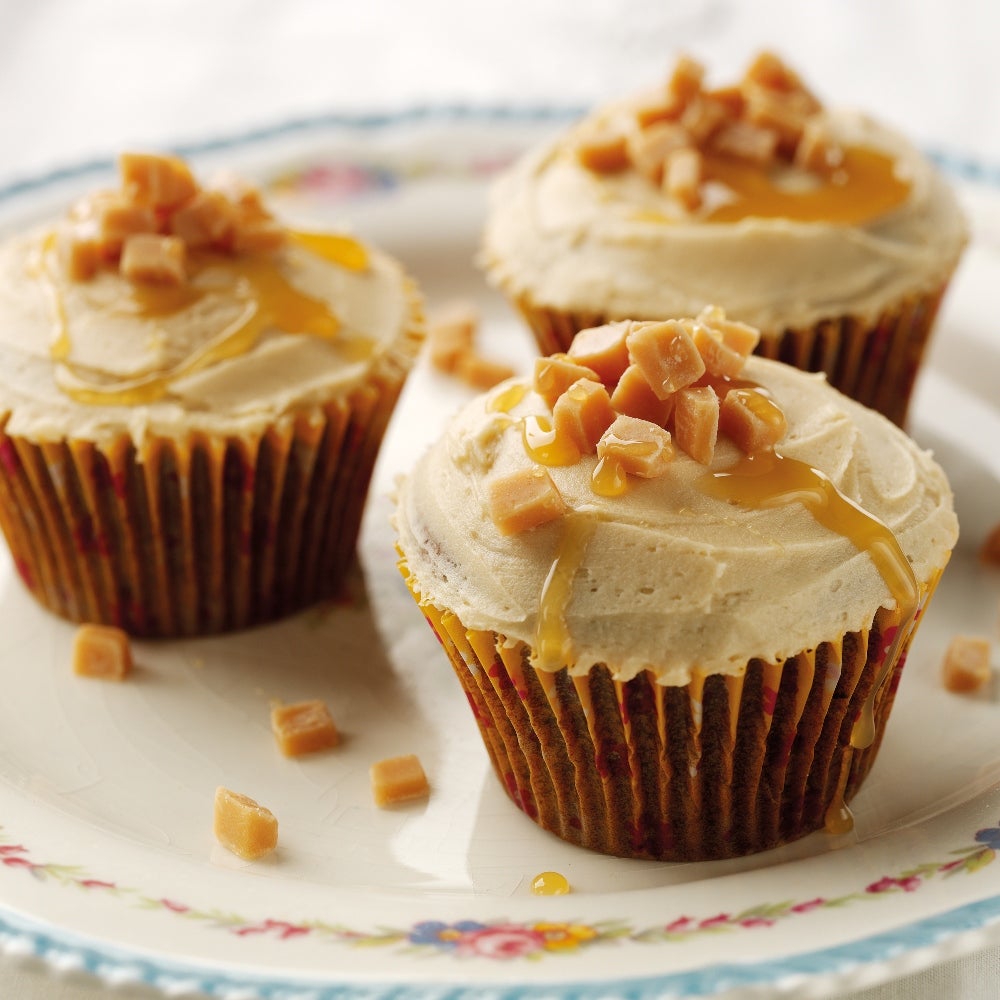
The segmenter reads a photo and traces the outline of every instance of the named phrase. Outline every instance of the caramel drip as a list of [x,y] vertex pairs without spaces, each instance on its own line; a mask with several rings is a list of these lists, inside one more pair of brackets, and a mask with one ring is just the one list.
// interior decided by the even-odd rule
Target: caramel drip
[[896,660],[899,650],[909,635],[919,602],[920,591],[911,567],[892,532],[881,522],[843,495],[824,474],[804,463],[769,451],[742,459],[733,469],[705,476],[702,483],[705,494],[755,509],[765,509],[797,502],[802,503],[818,523],[850,540],[859,551],[867,552],[896,601],[899,625],[892,643],[886,651],[877,676],[852,730],[851,745],[860,749],[870,746],[875,736],[874,703]]
[[488,400],[486,408],[489,412],[508,413],[524,398],[528,390],[527,385],[518,383],[508,387]]
[[589,684],[589,674],[583,675],[573,675],[571,678],[587,722],[592,738],[594,735],[594,716],[593,707]]
[[526,453],[537,463],[547,466],[566,466],[575,465],[580,459],[580,453],[575,443],[557,434],[548,417],[531,415],[525,418],[522,425],[523,440]]
[[548,671],[536,671],[535,676],[538,681],[552,711],[554,717],[558,719],[560,715],[560,701],[555,673]]
[[844,225],[856,225],[881,216],[902,205],[910,194],[911,184],[896,175],[894,158],[875,150],[862,147],[846,147],[841,164],[827,176],[811,175],[814,181],[808,188],[795,190],[781,184],[780,172],[762,172],[758,167],[730,158],[708,156],[705,160],[705,178],[722,183],[733,192],[735,198],[711,211],[706,218],[710,222],[736,222],[746,218],[780,218],[803,222],[827,222]]
[[801,720],[804,711],[810,694],[815,676],[815,651],[803,654],[797,658],[797,679],[796,702],[794,709],[796,724]]
[[704,477],[700,484],[707,495],[755,509],[768,509],[797,502],[802,503],[820,524],[850,540],[857,549],[868,553],[900,608],[915,610],[920,592],[913,572],[894,535],[883,523],[842,494],[827,476],[805,463],[768,451],[741,459],[734,468]]
[[628,479],[627,474],[619,461],[609,455],[599,460],[594,469],[591,479],[591,486],[595,494],[606,497],[615,497],[623,495],[628,489]]
[[632,729],[631,725],[631,721],[625,707],[626,687],[627,682],[617,679],[613,679],[613,685],[616,693],[616,697],[623,728],[624,737],[626,745],[630,746],[632,738],[631,733]]
[[702,670],[692,670],[688,688],[688,692],[693,724],[696,734],[700,734],[703,720],[703,705],[704,687],[706,676]]
[[654,697],[657,725],[657,730],[661,752],[665,755],[667,743],[666,708],[665,701],[665,690],[664,685],[657,683],[652,683],[652,689],[654,693]]
[[525,698],[527,690],[524,675],[520,646],[507,648],[497,647],[496,650],[512,684],[521,700]]
[[[83,369],[71,366],[66,360],[72,351],[72,339],[59,291],[46,265],[45,282],[57,304],[55,312],[57,334],[50,349],[52,360],[61,363],[56,372],[56,384],[75,401],[90,405],[138,405],[154,402],[169,394],[173,382],[214,364],[244,355],[252,349],[266,329],[336,340],[341,326],[328,304],[296,289],[283,274],[276,259],[263,255],[232,257],[206,253],[193,258],[190,280],[179,287],[134,283],[116,306],[116,315],[148,319],[163,318],[195,306],[219,290],[229,290],[242,309],[237,317],[207,343],[170,368],[123,380],[93,383]],[[289,237],[325,260],[354,271],[367,267],[368,258],[363,246],[348,237],[326,234],[295,232]],[[372,354],[372,340],[360,336],[342,344],[348,362],[364,360]]]
[[68,324],[63,301],[57,290],[56,284],[50,269],[50,261],[55,253],[57,235],[55,231],[51,231],[44,238],[38,252],[33,254],[29,262],[28,273],[38,281],[49,303],[49,307],[54,321],[54,335],[49,348],[50,355],[54,362],[64,361],[69,355],[72,347],[68,331]]
[[727,691],[727,697],[730,716],[730,737],[734,746],[736,741],[743,688],[745,679],[745,671],[738,674],[726,675],[725,680]]
[[841,768],[835,793],[825,813],[824,824],[826,832],[832,835],[842,835],[851,832],[854,826],[854,817],[844,798],[853,756],[853,747],[847,747],[842,758]]
[[828,711],[830,704],[838,686],[843,667],[843,655],[842,640],[837,640],[835,644],[835,651],[828,656],[826,667],[822,697],[822,710],[824,714]]
[[569,893],[571,890],[568,878],[559,872],[550,871],[541,873],[533,878],[531,885],[531,890],[534,895],[561,895]]
[[565,612],[571,600],[574,578],[584,559],[588,545],[596,527],[596,520],[585,515],[571,514],[564,519],[563,532],[558,552],[551,566],[541,591],[535,641],[535,659],[533,664],[537,669],[558,670],[573,663],[573,647],[565,619]]
[[[764,688],[773,692],[776,697],[779,690],[784,669],[784,663],[768,663],[763,664],[762,676],[762,680]],[[765,710],[768,729],[770,728],[773,717],[773,713],[769,711]]]

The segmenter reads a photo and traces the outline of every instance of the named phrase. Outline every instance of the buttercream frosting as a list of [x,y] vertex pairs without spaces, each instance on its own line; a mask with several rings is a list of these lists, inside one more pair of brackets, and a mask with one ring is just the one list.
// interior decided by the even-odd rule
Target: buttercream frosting
[[[631,480],[623,497],[598,496],[590,484],[597,456],[546,469],[569,509],[568,516],[515,535],[502,535],[488,513],[487,483],[531,464],[521,436],[523,419],[550,411],[533,390],[520,395],[506,383],[468,405],[401,483],[395,519],[401,551],[414,588],[424,602],[454,612],[467,628],[487,630],[534,646],[544,583],[567,538],[567,523],[591,522],[584,539],[563,616],[573,652],[571,671],[586,672],[595,663],[605,663],[620,680],[650,668],[663,684],[686,684],[694,671],[738,673],[753,656],[774,662],[848,632],[868,627],[879,607],[895,608],[897,599],[871,554],[843,531],[825,527],[798,501],[758,510],[713,497],[705,478],[735,466],[741,453],[722,437],[709,468],[679,452],[665,476]],[[929,582],[944,567],[958,534],[949,486],[939,466],[895,425],[828,386],[823,376],[806,374],[774,362],[751,357],[742,376],[764,387],[784,412],[789,428],[777,451],[826,475],[842,495],[892,530],[918,582]],[[500,398],[517,401],[506,409],[490,403]]]
[[[710,301],[724,307],[731,316],[760,328],[765,335],[847,314],[868,321],[903,298],[936,290],[952,272],[967,238],[965,222],[953,193],[928,160],[900,135],[857,112],[831,111],[823,115],[830,139],[842,146],[877,151],[894,159],[894,174],[909,184],[908,196],[896,207],[861,221],[808,221],[750,216],[731,222],[708,221],[711,211],[730,196],[722,184],[709,184],[703,209],[688,215],[660,188],[632,169],[600,174],[583,167],[575,151],[581,139],[601,128],[626,130],[636,104],[625,101],[602,109],[522,159],[495,184],[480,258],[489,278],[514,297],[525,297],[537,307],[623,319],[694,315]],[[777,181],[786,188],[815,185],[816,176],[785,165]]]
[[[190,363],[253,308],[242,264],[222,256],[204,261],[185,287],[172,294],[171,308],[157,310],[141,303],[134,283],[108,269],[87,281],[75,281],[58,268],[49,227],[10,238],[0,249],[0,415],[7,414],[6,433],[43,441],[67,436],[98,441],[128,432],[139,443],[149,434],[172,435],[198,431],[227,434],[254,434],[288,413],[338,397],[379,371],[398,380],[399,359],[416,351],[411,337],[416,324],[416,291],[399,265],[391,257],[341,238],[356,251],[342,263],[317,251],[317,237],[294,238],[266,264],[304,301],[313,302],[327,323],[323,330],[306,332],[292,324],[268,323],[241,349],[200,366]],[[162,393],[115,394],[115,386],[162,380]],[[78,391],[80,386],[110,386],[110,398],[94,400]]]

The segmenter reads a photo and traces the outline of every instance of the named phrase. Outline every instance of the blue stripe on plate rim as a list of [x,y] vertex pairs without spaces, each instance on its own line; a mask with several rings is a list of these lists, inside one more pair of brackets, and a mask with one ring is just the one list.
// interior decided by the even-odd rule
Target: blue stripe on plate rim
[[[561,1000],[658,1000],[704,996],[738,988],[768,985],[778,990],[782,980],[792,983],[809,976],[841,974],[926,948],[964,932],[980,931],[1000,921],[1000,896],[993,896],[898,928],[835,947],[754,963],[722,964],[643,978],[543,984],[529,981],[488,984],[439,982],[409,983],[341,980],[320,982],[206,970],[201,966],[158,957],[149,958],[11,913],[0,907],[0,952],[38,958],[55,969],[87,972],[106,982],[142,984],[166,993],[181,990],[222,998],[236,992],[250,1000],[389,1000],[456,1000],[461,997],[518,1000],[541,991],[558,995]],[[370,131],[424,123],[530,124],[571,122],[585,111],[580,106],[428,104],[384,112],[325,114],[286,120],[222,137],[169,145],[170,150],[184,156],[198,156],[296,136],[340,129]],[[80,162],[0,185],[0,204],[55,184],[113,170],[115,161],[109,157]],[[1000,167],[948,149],[926,149],[927,155],[945,172],[959,180],[1000,188]]]
[[[761,962],[725,963],[650,977],[545,983],[530,980],[486,983],[443,981],[408,982],[328,977],[322,980],[233,972],[157,957],[151,958],[68,932],[64,933],[19,916],[0,914],[0,951],[21,956],[30,955],[63,972],[86,972],[113,985],[146,985],[170,995],[196,992],[223,999],[237,994],[241,1000],[523,1000],[543,994],[565,1000],[674,1000],[707,996],[740,988],[769,987],[769,996],[789,995],[804,979],[824,974],[841,976],[849,989],[849,973],[930,947],[961,932],[980,931],[1000,921],[1000,896],[994,896],[885,932],[842,945]],[[990,938],[977,936],[975,943],[982,945]],[[913,967],[931,964],[931,956]]]
[[[289,119],[216,138],[171,144],[166,148],[182,156],[198,156],[273,140],[327,130],[345,129],[370,131],[428,122],[459,123],[463,122],[532,124],[568,122],[580,117],[587,109],[581,106],[525,105],[420,104],[381,112],[335,112]],[[57,168],[25,178],[15,179],[0,186],[0,204],[24,194],[39,190],[56,183],[113,170],[115,159],[106,156]],[[954,150],[942,148],[925,148],[926,155],[948,174],[961,180],[1000,188],[1000,164],[987,162]]]

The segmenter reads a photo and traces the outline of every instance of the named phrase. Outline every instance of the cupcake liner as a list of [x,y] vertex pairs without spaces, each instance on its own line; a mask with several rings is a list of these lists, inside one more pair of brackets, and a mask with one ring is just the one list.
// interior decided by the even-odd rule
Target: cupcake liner
[[[453,613],[422,603],[424,614],[441,642],[470,703],[496,774],[511,800],[541,827],[575,844],[622,857],[680,861],[728,858],[772,848],[839,821],[875,761],[915,627],[915,620],[901,621],[898,613],[880,609],[868,629],[844,635],[776,664],[751,659],[739,676],[696,674],[686,686],[661,686],[649,670],[625,682],[616,681],[604,664],[547,672],[531,667],[529,647],[492,632],[468,630]],[[851,746],[858,719],[870,712],[875,737],[866,748]],[[422,596],[403,562],[402,573],[419,604]],[[932,593],[937,579],[922,588],[922,608]],[[899,628],[904,630],[902,642],[893,642]]]
[[353,553],[364,496],[393,400],[369,389],[273,426],[260,435],[219,440],[195,433],[181,440],[153,437],[139,449],[124,435],[104,445],[77,441],[36,444],[0,430],[0,521],[22,580],[44,606],[67,619],[117,625],[138,636],[196,635],[240,628],[275,618],[335,593]]
[[[848,316],[825,319],[811,326],[770,331],[764,330],[755,353],[790,364],[804,371],[825,372],[830,383],[845,394],[878,411],[902,427],[914,385],[941,301],[950,281],[950,277],[932,292],[907,298],[872,319]],[[559,311],[536,304],[525,294],[511,300],[533,332],[543,355],[567,351],[577,332],[620,318],[597,313]]]

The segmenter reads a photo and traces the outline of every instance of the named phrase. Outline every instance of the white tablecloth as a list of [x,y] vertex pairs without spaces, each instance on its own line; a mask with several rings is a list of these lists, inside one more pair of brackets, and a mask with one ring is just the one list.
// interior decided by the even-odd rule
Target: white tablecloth
[[[686,49],[720,70],[733,74],[757,48],[772,47],[789,56],[820,94],[869,109],[927,147],[1000,165],[1000,75],[996,67],[996,44],[1000,39],[1000,7],[991,0],[772,0],[738,5],[734,0],[671,0],[657,4],[610,0],[510,0],[478,5],[454,0],[353,0],[283,0],[273,3],[232,0],[153,0],[141,4],[116,0],[0,0],[0,185],[82,160],[108,157],[124,147],[154,147],[240,133],[249,128],[336,110],[389,109],[419,103],[583,105],[660,79],[676,51]],[[838,995],[856,1000],[987,1000],[1000,992],[1000,949],[948,960],[873,988]],[[0,998],[78,1000],[106,995],[111,989],[89,980],[61,978],[34,963],[0,957]],[[148,997],[151,991],[122,988],[115,996]]]

